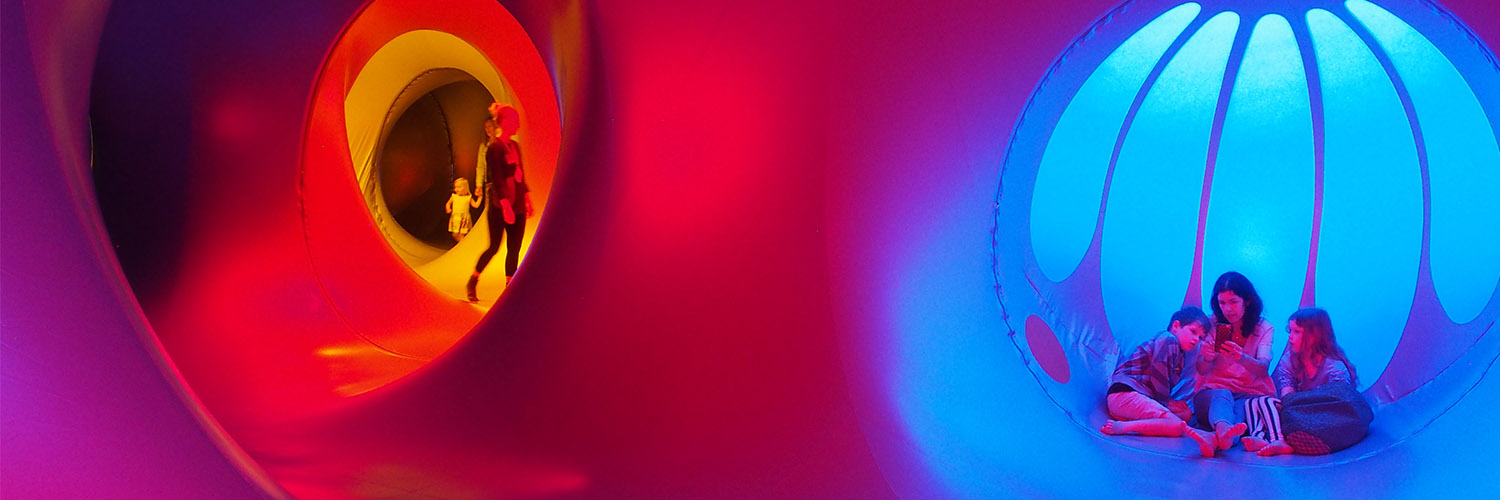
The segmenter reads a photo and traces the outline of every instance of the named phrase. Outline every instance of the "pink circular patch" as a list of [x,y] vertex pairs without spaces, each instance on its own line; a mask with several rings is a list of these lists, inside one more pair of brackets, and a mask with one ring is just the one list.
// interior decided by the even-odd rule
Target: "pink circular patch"
[[1049,325],[1036,315],[1029,315],[1026,321],[1025,328],[1026,340],[1033,357],[1046,373],[1059,383],[1067,383],[1070,379],[1070,369],[1067,357],[1058,339]]

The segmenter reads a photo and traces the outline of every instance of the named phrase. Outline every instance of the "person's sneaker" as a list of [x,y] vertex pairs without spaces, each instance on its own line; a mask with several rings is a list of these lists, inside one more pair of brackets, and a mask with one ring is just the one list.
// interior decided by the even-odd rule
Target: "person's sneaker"
[[478,302],[477,293],[476,289],[479,277],[478,273],[471,275],[471,276],[466,285],[467,299],[470,303]]

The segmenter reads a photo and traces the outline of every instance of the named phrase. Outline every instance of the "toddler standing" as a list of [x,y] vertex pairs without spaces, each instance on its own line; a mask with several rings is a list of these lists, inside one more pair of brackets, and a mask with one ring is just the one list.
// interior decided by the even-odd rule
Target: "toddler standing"
[[481,196],[474,196],[471,192],[469,184],[466,178],[460,177],[455,180],[453,186],[453,192],[445,206],[445,210],[450,214],[448,228],[455,242],[459,242],[471,230],[472,222],[469,208],[481,206]]

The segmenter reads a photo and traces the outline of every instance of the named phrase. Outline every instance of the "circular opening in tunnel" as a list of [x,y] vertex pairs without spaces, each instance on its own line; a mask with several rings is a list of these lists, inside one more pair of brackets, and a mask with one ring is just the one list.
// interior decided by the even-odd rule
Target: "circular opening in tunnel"
[[[515,62],[490,57],[481,44],[438,30],[415,30],[399,34],[371,53],[343,94],[343,116],[356,188],[362,197],[373,226],[396,256],[432,288],[452,299],[471,300],[482,308],[490,307],[508,287],[530,245],[547,202],[555,167],[558,130],[556,119],[533,110],[541,103],[524,98],[505,69]],[[487,135],[486,122],[493,119],[493,103],[512,110],[519,124],[508,134]],[[361,224],[353,219],[340,224]],[[537,86],[528,79],[526,88]]]
[[[1117,365],[1168,326],[1168,318],[1184,304],[1210,310],[1210,290],[1220,273],[1237,270],[1250,278],[1264,303],[1262,318],[1274,328],[1268,354],[1270,372],[1287,354],[1287,317],[1302,306],[1327,309],[1381,430],[1362,449],[1381,449],[1419,430],[1462,395],[1436,386],[1471,387],[1483,373],[1464,359],[1494,357],[1493,342],[1480,346],[1500,312],[1500,204],[1478,186],[1499,185],[1500,82],[1491,52],[1450,15],[1423,2],[1366,0],[1266,3],[1231,0],[1193,2],[1139,0],[1110,12],[1062,54],[1035,90],[1011,143],[1002,173],[994,242],[996,280],[1013,339],[1049,396],[1086,427],[1097,429],[1108,416],[1103,402]],[[1189,371],[1197,353],[1189,352],[1174,394],[1191,394],[1197,381]],[[1152,448],[1161,443],[1137,440],[1130,443]]]
[[[436,358],[470,332],[507,291],[507,257],[527,254],[548,204],[561,141],[559,101],[548,66],[519,22],[496,2],[462,0],[444,9],[432,9],[420,1],[373,0],[358,14],[329,53],[317,81],[301,152],[299,198],[304,247],[318,290],[337,319],[335,330],[355,337],[317,349],[318,355],[340,373],[339,394],[352,394],[380,386]],[[478,186],[480,146],[492,102],[511,106],[520,124],[511,139],[530,198],[531,214],[507,229],[503,242],[516,241],[518,249],[501,244],[477,283],[478,302],[466,301],[466,284],[490,243],[487,222],[496,208],[486,201],[455,209],[470,216],[471,231],[456,243],[448,230],[448,203],[455,178]],[[524,267],[514,283],[525,284]]]
[[[427,190],[411,186],[446,183],[449,175],[471,174],[487,104],[496,100],[514,105],[523,124],[517,134],[537,212],[544,211],[561,141],[559,101],[547,63],[518,21],[501,4],[487,0],[452,0],[437,8],[422,0],[365,1],[325,53],[316,74],[308,74],[328,35],[359,2],[288,10],[225,30],[200,30],[187,48],[180,38],[141,37],[134,28],[106,29],[89,110],[97,127],[95,186],[111,241],[136,299],[119,320],[151,348],[158,341],[172,359],[162,369],[180,373],[194,391],[184,399],[191,407],[199,400],[248,449],[267,449],[263,429],[327,412],[350,397],[372,391],[428,365],[463,339],[487,313],[504,318],[504,304],[488,312],[503,282],[503,266],[490,265],[478,306],[462,300],[463,285],[481,249],[450,248],[425,262],[402,256],[386,235],[420,233],[416,222],[377,215],[366,195],[386,200],[411,195],[402,205],[416,207]],[[381,143],[390,144],[388,158],[417,150],[437,160],[411,167],[388,167],[387,186],[407,175],[428,178],[398,190],[372,190]],[[110,25],[157,29],[155,11],[130,9],[123,19],[110,12]],[[301,24],[294,31],[255,29],[256,24],[275,25],[294,10]],[[441,106],[446,128],[430,127],[433,101]],[[138,303],[151,328],[136,324],[130,307]],[[445,283],[426,279],[421,270],[434,268]],[[486,331],[511,333],[498,320]],[[115,290],[113,281],[81,284]],[[441,272],[445,255],[451,257],[452,272]],[[441,205],[413,210],[443,212]],[[64,271],[58,279],[78,278]]]

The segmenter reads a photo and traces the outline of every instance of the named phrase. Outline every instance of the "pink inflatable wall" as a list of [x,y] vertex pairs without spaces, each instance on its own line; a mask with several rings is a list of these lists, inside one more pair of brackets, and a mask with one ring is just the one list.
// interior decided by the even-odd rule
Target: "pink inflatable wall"
[[[3,0],[4,84],[0,333],[3,337],[0,493],[7,498],[901,498],[1181,496],[1493,496],[1500,484],[1481,467],[1500,458],[1493,428],[1500,387],[1488,374],[1499,350],[1488,326],[1452,364],[1409,399],[1414,429],[1372,448],[1323,460],[1200,459],[1187,449],[1157,449],[1103,436],[1040,383],[997,301],[992,234],[1002,161],[1032,92],[1062,51],[1116,5],[1114,1],[972,2],[391,1],[128,2]],[[441,294],[409,270],[382,241],[354,192],[341,111],[355,72],[385,40],[415,28],[455,33],[495,60],[553,152],[527,156],[556,176],[515,282],[487,312]],[[1442,2],[1482,42],[1500,41],[1500,8],[1485,0]]]

